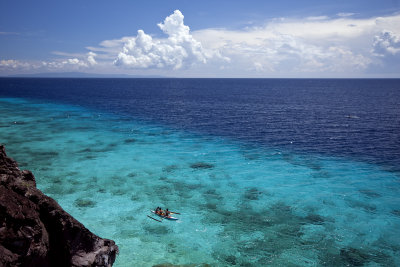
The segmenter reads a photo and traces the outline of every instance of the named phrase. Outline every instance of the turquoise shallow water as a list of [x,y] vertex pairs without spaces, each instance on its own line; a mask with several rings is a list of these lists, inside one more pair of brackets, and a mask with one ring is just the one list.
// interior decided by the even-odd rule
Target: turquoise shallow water
[[[334,266],[358,265],[373,266],[400,266],[400,176],[377,166],[350,159],[329,157],[315,154],[297,154],[275,148],[267,149],[216,137],[202,136],[152,124],[135,121],[131,118],[108,114],[75,106],[48,104],[10,98],[0,100],[0,142],[6,145],[7,153],[20,163],[21,168],[32,170],[42,191],[56,199],[62,207],[98,235],[115,240],[121,251],[114,266],[150,266],[163,263],[182,264],[209,264],[213,266],[315,266],[319,265]],[[165,221],[160,223],[147,218],[150,209],[157,206],[167,207],[181,213],[177,222]]]

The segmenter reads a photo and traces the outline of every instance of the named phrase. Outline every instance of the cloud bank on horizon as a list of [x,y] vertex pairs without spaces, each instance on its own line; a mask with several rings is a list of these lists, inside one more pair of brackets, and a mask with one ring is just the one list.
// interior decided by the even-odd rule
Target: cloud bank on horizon
[[172,14],[166,17],[164,22],[157,24],[165,37],[155,37],[139,29],[136,36],[129,36],[113,40],[105,40],[96,46],[87,46],[89,52],[84,54],[74,54],[55,52],[61,59],[49,61],[23,61],[11,59],[0,59],[0,73],[15,73],[47,71],[83,71],[96,73],[109,73],[154,74],[179,77],[367,77],[371,75],[385,77],[400,77],[400,14],[359,19],[355,18],[353,13],[340,13],[333,17],[322,16],[299,19],[277,18],[269,21],[263,25],[239,30],[232,30],[221,28],[210,28],[191,32],[189,26],[184,24],[184,15],[177,9]]

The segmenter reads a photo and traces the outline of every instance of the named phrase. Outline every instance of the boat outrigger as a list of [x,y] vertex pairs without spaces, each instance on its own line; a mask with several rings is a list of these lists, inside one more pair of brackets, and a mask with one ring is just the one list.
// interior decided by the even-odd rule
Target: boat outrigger
[[175,217],[162,215],[157,213],[153,210],[151,210],[151,212],[164,219],[171,220],[177,220],[179,219]]

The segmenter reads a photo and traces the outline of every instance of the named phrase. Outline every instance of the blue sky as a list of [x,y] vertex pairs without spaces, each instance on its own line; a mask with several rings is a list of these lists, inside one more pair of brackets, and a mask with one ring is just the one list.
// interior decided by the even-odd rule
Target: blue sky
[[294,1],[283,0],[277,1],[189,1],[185,0],[153,1],[25,1],[0,1],[0,75],[49,72],[80,72],[110,74],[159,75],[170,77],[385,77],[400,77],[400,1],[396,0]]

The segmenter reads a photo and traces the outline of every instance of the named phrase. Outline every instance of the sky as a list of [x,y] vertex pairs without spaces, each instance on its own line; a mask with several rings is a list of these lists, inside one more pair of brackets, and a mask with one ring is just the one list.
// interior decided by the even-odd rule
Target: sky
[[285,0],[274,1],[260,0],[235,1],[220,0],[216,1],[162,0],[145,1],[123,0],[110,1],[102,0],[39,1],[23,0],[1,0],[0,5],[0,76],[40,73],[78,72],[109,75],[125,74],[139,76],[185,77],[302,78],[400,78],[400,0],[307,0],[303,1]]

